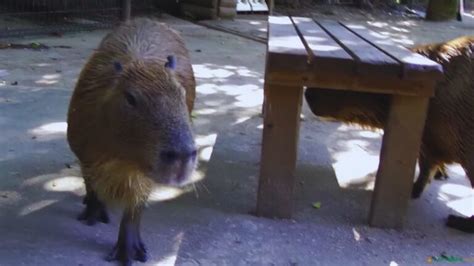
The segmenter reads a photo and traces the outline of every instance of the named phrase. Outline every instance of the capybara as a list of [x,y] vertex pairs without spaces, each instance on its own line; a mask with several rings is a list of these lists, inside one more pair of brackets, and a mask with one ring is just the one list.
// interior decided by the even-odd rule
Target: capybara
[[124,265],[131,265],[133,260],[146,261],[147,253],[141,238],[139,226],[142,211],[153,188],[161,184],[179,186],[190,182],[190,177],[196,165],[196,149],[190,122],[190,113],[192,109],[195,95],[195,81],[188,53],[183,40],[178,33],[165,25],[149,19],[140,18],[122,24],[106,36],[94,52],[81,72],[69,105],[67,138],[71,149],[79,159],[87,191],[84,201],[86,207],[78,218],[91,225],[98,221],[107,223],[109,219],[105,206],[119,207],[123,212],[117,242],[107,260],[118,260]]
[[[474,188],[474,53],[474,36],[467,36],[458,38],[444,43],[418,46],[412,50],[442,64],[445,72],[444,78],[435,87],[435,97],[431,98],[424,130],[419,157],[420,173],[411,193],[413,198],[418,198],[426,185],[437,171],[444,172],[444,164],[461,163]],[[313,88],[308,88],[305,92],[305,97],[312,112],[318,116],[330,118],[349,123],[353,123],[372,128],[383,128],[387,119],[391,96],[384,94],[360,93],[356,92]],[[468,232],[474,232],[474,217],[466,218],[450,215],[447,225]]]

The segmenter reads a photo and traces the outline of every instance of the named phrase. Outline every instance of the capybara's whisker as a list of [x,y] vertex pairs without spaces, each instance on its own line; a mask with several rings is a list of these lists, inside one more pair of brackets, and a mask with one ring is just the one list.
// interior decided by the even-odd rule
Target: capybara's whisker
[[194,183],[192,184],[193,190],[197,199],[199,199],[199,194],[196,186]]
[[209,190],[205,184],[201,182],[202,183],[197,183],[197,185],[202,187],[208,194],[211,194],[210,190]]

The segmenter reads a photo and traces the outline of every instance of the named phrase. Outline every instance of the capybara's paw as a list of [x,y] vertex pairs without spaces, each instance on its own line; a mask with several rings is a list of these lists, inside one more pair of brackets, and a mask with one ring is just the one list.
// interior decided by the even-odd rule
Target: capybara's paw
[[438,170],[435,175],[434,178],[436,180],[447,180],[449,177],[446,173],[439,170]]
[[88,225],[93,225],[99,222],[105,223],[109,223],[110,220],[106,208],[97,198],[93,197],[85,196],[83,203],[87,205],[86,206],[83,211],[78,217],[78,220],[83,221]]
[[132,261],[135,260],[142,262],[146,262],[148,258],[146,248],[143,242],[139,240],[135,241],[131,241],[128,243],[125,241],[118,241],[113,249],[106,258],[107,261],[119,261],[122,265],[127,266],[132,265]]
[[420,186],[416,183],[415,183],[412,189],[411,199],[412,197],[412,199],[416,199],[420,198],[421,195],[423,191],[424,187],[422,186]]
[[449,227],[468,233],[474,233],[474,216],[469,217],[462,217],[454,215],[449,215],[446,225]]
[[78,216],[78,220],[83,221],[88,225],[94,225],[98,222],[101,222],[107,224],[110,220],[107,212],[105,208],[92,208],[88,206],[86,206],[82,213]]

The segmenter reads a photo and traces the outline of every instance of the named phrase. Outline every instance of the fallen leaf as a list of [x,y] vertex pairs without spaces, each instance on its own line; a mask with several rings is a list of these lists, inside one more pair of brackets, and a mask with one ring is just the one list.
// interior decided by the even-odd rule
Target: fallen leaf
[[313,208],[320,209],[321,207],[321,205],[322,203],[318,201],[319,202],[314,202],[312,205]]

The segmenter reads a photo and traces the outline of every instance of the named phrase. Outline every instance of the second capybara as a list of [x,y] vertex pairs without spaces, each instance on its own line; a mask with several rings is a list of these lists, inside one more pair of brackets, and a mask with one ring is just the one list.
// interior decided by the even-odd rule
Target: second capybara
[[[465,36],[447,42],[414,47],[412,50],[442,64],[445,74],[443,79],[437,83],[435,90],[435,97],[431,98],[423,134],[419,158],[420,173],[411,193],[413,198],[418,198],[426,185],[435,174],[437,170],[444,172],[444,164],[460,163],[465,170],[473,188],[474,185],[474,36]],[[391,99],[389,95],[325,89],[317,88],[308,88],[305,92],[305,98],[312,112],[317,116],[330,118],[349,123],[353,123],[372,128],[383,128],[387,119]],[[466,218],[451,215],[448,219],[448,225],[467,232],[474,232],[474,217]]]
[[123,23],[105,37],[89,59],[81,72],[69,105],[67,139],[72,150],[79,160],[85,183],[87,192],[84,202],[87,206],[78,218],[91,225],[99,221],[107,223],[109,219],[106,208],[110,205],[120,207],[123,211],[117,242],[107,260],[118,260],[124,265],[131,265],[133,260],[147,261],[147,251],[140,235],[140,219],[142,211],[153,188],[159,184],[179,186],[190,181],[190,177],[196,165],[196,148],[190,122],[190,113],[193,108],[195,93],[195,81],[188,53],[183,40],[178,33],[166,25],[149,19],[140,18]]

